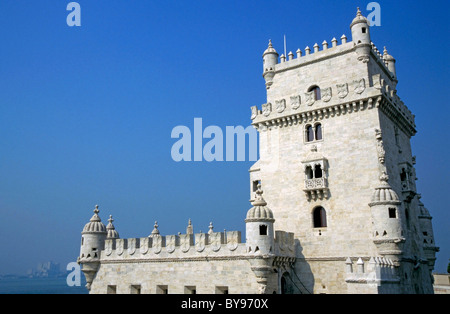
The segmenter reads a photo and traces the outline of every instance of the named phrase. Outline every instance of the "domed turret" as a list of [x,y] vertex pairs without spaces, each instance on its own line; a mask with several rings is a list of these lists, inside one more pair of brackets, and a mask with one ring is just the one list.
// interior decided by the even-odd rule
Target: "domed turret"
[[388,54],[386,47],[384,47],[383,55],[383,59],[388,69],[391,73],[392,74],[392,78],[395,84],[397,83],[396,69],[395,64],[396,61],[394,57]]
[[87,260],[98,259],[100,251],[104,249],[104,243],[107,235],[107,231],[106,226],[102,223],[100,218],[98,214],[99,212],[98,205],[96,205],[94,210],[94,214],[88,223],[84,227],[82,233],[82,239],[80,257],[80,261]]
[[99,267],[100,261],[100,252],[104,250],[107,233],[107,227],[102,223],[98,214],[99,212],[98,205],[95,205],[94,214],[90,220],[83,229],[82,235],[80,255],[78,261],[82,266],[82,270],[85,275],[87,284],[86,287],[89,291],[93,280],[93,279]]
[[434,238],[434,234],[432,226],[432,221],[431,223],[432,218],[429,212],[421,201],[421,196],[422,195],[418,194],[418,199],[419,213],[418,217],[419,219],[420,229],[422,233],[423,243],[423,247],[425,255],[427,259],[430,270],[431,272],[434,268],[436,257],[436,253],[440,249],[435,245]]
[[373,240],[377,247],[380,254],[392,259],[393,260],[398,260],[398,256],[402,254],[402,247],[405,240],[403,236],[402,222],[401,218],[400,207],[401,203],[397,194],[391,187],[388,182],[388,176],[384,172],[380,177],[381,184],[377,187],[376,187],[369,204],[371,208],[373,227],[374,229]]
[[370,30],[370,26],[368,21],[361,13],[360,9],[358,7],[356,16],[353,20],[350,26],[352,34],[352,40],[356,48],[356,52],[358,55],[358,60],[367,63],[369,60],[369,56],[371,48]]
[[275,66],[278,62],[278,57],[279,55],[272,45],[271,40],[269,40],[269,44],[267,49],[264,51],[263,56],[263,76],[266,82],[266,88],[269,89],[273,82],[273,78],[275,74]]
[[259,183],[255,199],[253,202],[253,206],[248,212],[245,220],[246,224],[246,243],[248,252],[263,255],[272,254],[274,249],[274,229],[273,224],[275,220],[272,211],[268,208],[266,203],[262,196],[263,192],[261,189],[261,185]]
[[112,219],[112,215],[110,215],[110,218],[108,220],[109,222],[106,228],[107,230],[107,239],[118,239],[119,237],[119,235],[117,231],[116,231],[114,226],[112,222],[115,221]]

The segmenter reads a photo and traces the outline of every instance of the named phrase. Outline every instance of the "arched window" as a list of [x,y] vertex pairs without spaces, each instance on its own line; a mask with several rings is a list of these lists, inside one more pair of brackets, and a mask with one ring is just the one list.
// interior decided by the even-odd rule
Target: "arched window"
[[305,134],[306,142],[310,142],[314,141],[321,140],[323,139],[322,130],[322,126],[320,123],[316,123],[314,126],[310,125],[307,125],[305,128]]
[[313,214],[313,224],[314,228],[325,227],[327,227],[326,214],[326,212],[324,208],[322,207],[318,207],[314,209]]
[[322,140],[322,127],[320,123],[319,123],[315,125],[315,139],[318,140]]
[[313,171],[311,166],[308,166],[306,169],[306,178],[308,179],[312,179],[314,178]]
[[311,87],[308,89],[308,92],[314,92],[314,99],[316,100],[320,100],[321,98],[321,92],[320,88],[316,85]]
[[322,178],[322,170],[320,165],[316,165],[314,171],[314,177],[317,178]]
[[310,125],[309,124],[306,128],[306,141],[309,142],[314,141],[314,130],[312,126]]

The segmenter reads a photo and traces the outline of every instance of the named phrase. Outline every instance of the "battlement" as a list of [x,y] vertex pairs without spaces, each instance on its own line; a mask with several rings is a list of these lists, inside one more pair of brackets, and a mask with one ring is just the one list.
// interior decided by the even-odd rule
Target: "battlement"
[[364,262],[361,257],[356,260],[356,267],[350,257],[345,261],[346,267],[346,276],[345,281],[348,283],[374,283],[378,285],[382,283],[387,283],[396,284],[400,283],[400,278],[398,277],[396,264],[391,260],[387,258],[383,257],[370,257],[369,262]]
[[223,255],[238,254],[245,253],[245,245],[241,241],[241,231],[228,231],[222,232],[169,235],[164,236],[159,234],[141,238],[117,239],[107,239],[105,242],[105,249],[102,253],[101,260],[115,259],[136,259],[143,258],[148,259],[178,257],[185,257],[200,256],[208,254]]
[[[290,70],[288,69],[304,66],[314,62],[319,62],[337,55],[352,52],[356,45],[353,41],[347,41],[347,37],[344,33],[340,39],[340,44],[338,44],[338,40],[334,37],[331,41],[331,47],[325,39],[322,43],[320,47],[318,43],[315,43],[312,50],[308,45],[303,51],[298,48],[295,55],[291,50],[286,57],[283,53],[278,59],[278,63],[273,66],[265,67],[264,72],[272,71],[276,72]],[[392,57],[387,54],[386,47],[383,53],[377,48],[373,42],[371,42],[371,49],[370,51],[373,58],[389,75],[389,77],[395,78],[395,73],[391,73],[391,71],[388,67],[388,61],[390,61]]]
[[325,39],[322,43],[322,50],[317,42],[315,43],[312,50],[309,46],[306,47],[304,53],[301,49],[297,49],[296,54],[294,54],[291,50],[286,57],[283,53],[279,58],[278,64],[273,68],[268,67],[264,69],[264,72],[272,70],[275,71],[283,71],[291,68],[305,65],[311,62],[317,62],[323,59],[332,57],[333,55],[341,53],[347,50],[350,50],[353,46],[352,42],[347,42],[347,38],[345,34],[341,36],[341,43],[339,46],[337,39],[333,38],[331,41],[331,48]]
[[[249,255],[245,248],[245,243],[241,243],[241,231],[226,231],[220,232],[188,234],[168,235],[164,236],[160,235],[152,235],[148,237],[139,238],[117,239],[107,239],[105,242],[105,248],[101,253],[101,260],[133,259],[183,258],[207,256],[210,255],[223,256]],[[275,251],[277,255],[294,255],[295,251],[294,240],[294,234],[282,231],[276,231],[275,244]]]

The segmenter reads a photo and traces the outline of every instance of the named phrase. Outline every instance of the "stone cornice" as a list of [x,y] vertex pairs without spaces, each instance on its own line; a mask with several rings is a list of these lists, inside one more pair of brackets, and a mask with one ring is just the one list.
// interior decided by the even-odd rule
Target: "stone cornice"
[[379,106],[382,99],[381,95],[374,97],[369,97],[347,102],[332,105],[320,108],[311,108],[310,110],[299,112],[294,112],[283,116],[262,118],[253,121],[252,125],[257,129],[263,131],[273,128],[279,128],[303,124],[309,122],[319,121],[325,119],[346,114],[374,108]]
[[251,260],[272,258],[275,256],[268,256],[238,255],[224,255],[222,256],[200,256],[178,257],[173,257],[151,258],[140,258],[132,259],[134,258],[120,259],[107,259],[99,261],[102,264],[115,264],[138,263],[162,263],[173,262],[177,263],[184,262],[218,261],[235,260]]
[[377,95],[367,97],[319,108],[313,108],[305,111],[288,113],[282,116],[264,117],[264,115],[258,114],[258,118],[253,120],[252,125],[259,131],[266,131],[267,129],[289,127],[289,126],[305,124],[305,123],[319,121],[337,116],[354,113],[365,110],[377,108],[381,111],[394,122],[410,137],[416,135],[415,123],[411,121],[400,107],[385,94],[382,93]]

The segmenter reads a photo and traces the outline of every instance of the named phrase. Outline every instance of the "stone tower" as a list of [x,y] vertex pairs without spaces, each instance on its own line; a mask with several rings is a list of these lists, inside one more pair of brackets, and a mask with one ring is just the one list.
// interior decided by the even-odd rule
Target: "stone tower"
[[265,192],[265,199],[273,212],[275,229],[294,233],[296,249],[294,292],[306,293],[433,293],[431,272],[438,249],[434,243],[430,214],[419,200],[415,184],[415,164],[410,141],[416,132],[414,116],[397,94],[397,76],[394,59],[385,49],[382,54],[371,41],[369,23],[359,10],[350,25],[352,41],[342,34],[340,45],[336,38],[322,42],[322,48],[316,43],[313,48],[297,49],[295,58],[293,52],[279,58],[271,41],[263,56],[263,75],[267,92],[267,102],[260,107],[252,106],[252,124],[259,132],[260,158],[250,169],[251,200],[260,183]]
[[95,205],[94,214],[88,223],[84,227],[82,233],[80,255],[77,262],[82,264],[82,270],[85,275],[87,283],[86,288],[90,289],[91,284],[100,264],[100,255],[105,246],[105,241],[108,235],[116,236],[113,231],[115,229],[112,225],[112,219],[111,219],[108,230],[101,220],[98,214],[99,212],[98,205]]

